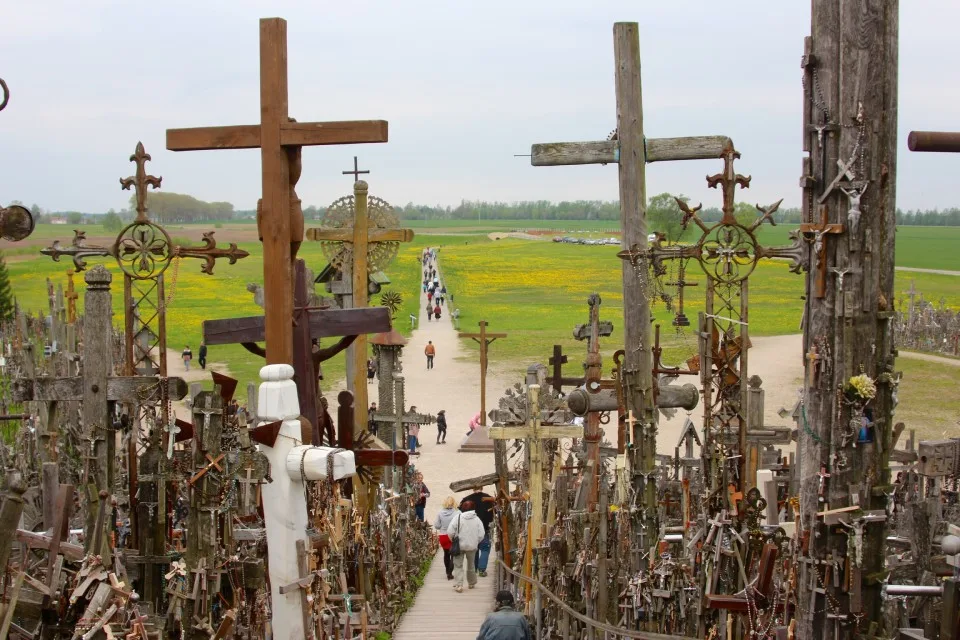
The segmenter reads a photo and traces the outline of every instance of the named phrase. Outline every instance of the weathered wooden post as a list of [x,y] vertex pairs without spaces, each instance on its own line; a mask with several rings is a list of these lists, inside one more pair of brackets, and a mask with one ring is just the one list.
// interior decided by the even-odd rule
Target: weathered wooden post
[[[891,318],[894,312],[894,260],[898,71],[898,1],[812,0],[812,36],[805,41],[803,64],[805,76],[803,149],[810,154],[803,162],[804,223],[843,224],[846,241],[827,240],[818,231],[810,251],[823,263],[808,273],[804,354],[816,347],[822,361],[806,360],[808,369],[820,364],[803,398],[799,431],[801,535],[809,539],[807,574],[828,555],[847,556],[848,535],[818,516],[822,510],[857,506],[867,515],[885,509],[893,408],[891,397],[895,387]],[[799,616],[798,639],[836,638],[837,628],[825,611],[866,621],[882,620],[881,605],[885,527],[880,518],[848,522],[864,528],[862,563],[852,562],[848,591],[827,585],[826,594],[809,575],[799,581],[798,601],[811,613]],[[876,383],[875,397],[869,399],[875,443],[858,443],[849,431],[864,418],[864,399],[847,391],[851,377],[863,373]],[[826,268],[846,276],[827,281],[823,297],[816,295]]]

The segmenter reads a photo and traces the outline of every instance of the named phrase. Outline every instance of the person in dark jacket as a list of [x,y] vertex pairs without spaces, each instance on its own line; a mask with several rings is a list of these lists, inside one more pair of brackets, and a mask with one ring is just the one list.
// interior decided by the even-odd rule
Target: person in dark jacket
[[205,342],[201,341],[198,354],[198,359],[201,369],[205,369],[207,357],[207,347]]
[[494,518],[494,506],[497,499],[482,491],[482,487],[474,487],[473,492],[462,500],[461,504],[469,502],[475,505],[475,510],[484,528],[484,536],[477,549],[475,556],[475,564],[478,577],[487,577],[487,569],[491,546],[489,530]]
[[438,429],[437,440],[437,444],[441,444],[445,443],[446,432],[447,430],[447,426],[445,414],[445,410],[439,410],[437,417],[437,425]]
[[532,634],[529,624],[524,615],[514,609],[514,597],[508,590],[502,590],[497,593],[496,600],[496,610],[492,613],[488,614],[480,630],[477,640],[532,640]]

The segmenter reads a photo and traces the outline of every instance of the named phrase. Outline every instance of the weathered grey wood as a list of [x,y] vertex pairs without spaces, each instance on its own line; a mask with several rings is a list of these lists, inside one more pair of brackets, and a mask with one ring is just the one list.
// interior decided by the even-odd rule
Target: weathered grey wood
[[17,529],[23,510],[24,501],[23,495],[28,487],[19,473],[12,473],[8,480],[8,491],[0,511],[0,567],[6,568]]
[[[531,148],[531,165],[536,166],[550,166],[618,163],[620,159],[620,147],[619,140],[613,141],[569,142],[533,144]],[[661,138],[646,139],[645,162],[671,161],[720,158],[726,148],[732,147],[732,142],[727,136],[697,136],[693,137]]]
[[[495,472],[471,478],[451,482],[449,486],[451,490],[456,493],[475,488],[498,484],[500,476]],[[509,480],[514,480],[516,476],[514,472],[508,474]]]
[[[645,251],[647,247],[645,168],[646,162],[644,140],[639,35],[638,25],[634,23],[615,23],[614,30],[615,75],[618,137],[620,143],[619,182],[620,218],[623,248]],[[652,392],[652,371],[653,367],[650,310],[639,275],[630,261],[624,260],[622,266],[625,359],[622,368],[625,388],[629,390],[625,395],[626,406],[638,419],[631,439],[635,443],[633,467],[639,470],[653,470],[656,452],[655,429],[646,429],[643,424],[655,425],[657,421]],[[634,488],[646,515],[641,525],[651,531],[656,529],[657,497],[655,483],[645,481],[645,475],[639,474],[633,478]]]
[[[316,338],[356,335],[385,332],[391,329],[390,312],[386,307],[370,307],[372,308],[311,310],[309,314],[311,335]],[[263,316],[236,318],[203,321],[203,337],[208,345],[216,345],[249,342],[259,342],[265,339],[265,321]]]
[[[820,177],[817,184],[807,184],[803,200],[813,196],[827,204],[830,223],[845,223],[849,235],[849,199],[839,190],[823,192],[839,176],[838,159],[848,166],[856,181],[869,181],[862,197],[858,234],[844,241],[827,243],[826,268],[848,269],[841,297],[836,279],[830,279],[823,299],[808,294],[814,289],[815,269],[808,274],[805,319],[804,353],[808,353],[814,340],[829,340],[831,351],[827,371],[806,394],[800,432],[800,490],[802,530],[811,530],[809,555],[816,560],[831,552],[835,557],[847,555],[847,536],[817,522],[820,464],[831,474],[826,483],[827,502],[832,509],[851,505],[850,486],[857,484],[859,504],[865,511],[885,509],[886,497],[872,488],[889,483],[888,457],[892,420],[891,385],[881,376],[893,369],[893,348],[885,317],[893,303],[897,114],[898,2],[855,2],[851,0],[812,0],[812,51],[821,96],[835,130],[824,137],[826,153],[812,152],[812,175]],[[842,406],[838,414],[836,389],[862,370],[878,382],[877,397],[872,401],[875,444],[842,447],[834,434],[850,417],[850,407]],[[865,529],[863,566],[858,568],[859,582],[850,593],[860,592],[864,620],[882,620],[880,584],[870,577],[882,573],[885,524],[873,523]],[[820,594],[813,600],[809,581],[800,581],[798,602],[812,603],[816,616],[799,618],[797,639],[836,638],[835,624],[822,613],[830,606]],[[862,113],[864,137],[858,144],[857,113]],[[834,452],[842,452],[848,463],[842,467],[835,463]],[[849,604],[841,598],[838,615],[849,615]],[[854,149],[863,149],[862,160]],[[854,187],[841,179],[840,186]]]
[[[15,402],[48,400],[53,402],[78,401],[84,398],[84,377],[57,378],[47,377],[40,377],[33,379],[18,379],[13,382],[11,392]],[[129,377],[106,377],[106,400],[110,402],[133,403],[147,403],[159,401],[161,388],[159,384],[162,379],[152,376],[133,376]],[[182,399],[188,393],[188,385],[182,378],[172,377],[164,379],[170,398],[176,400]]]
[[[49,550],[51,545],[51,536],[36,532],[19,529],[16,532],[16,541],[24,544],[31,548]],[[60,542],[58,547],[59,551],[67,560],[75,562],[82,560],[84,556],[84,550],[82,545],[64,542]]]
[[[44,462],[42,466],[42,489],[41,494],[43,501],[43,527],[48,530],[54,526],[56,497],[59,489],[59,465],[54,462]],[[4,566],[1,562],[0,566]]]
[[107,396],[107,379],[110,373],[112,299],[110,291],[111,273],[102,265],[98,265],[84,274],[87,287],[84,298],[85,311],[84,320],[84,350],[85,354],[83,371],[82,410],[85,439],[92,443],[93,455],[89,477],[93,486],[81,491],[86,508],[85,547],[88,552],[104,554],[104,566],[110,566],[110,549],[94,550],[89,547],[94,538],[95,518],[95,500],[100,491],[109,491],[113,486],[116,461],[109,451],[113,425],[110,416],[110,402]]

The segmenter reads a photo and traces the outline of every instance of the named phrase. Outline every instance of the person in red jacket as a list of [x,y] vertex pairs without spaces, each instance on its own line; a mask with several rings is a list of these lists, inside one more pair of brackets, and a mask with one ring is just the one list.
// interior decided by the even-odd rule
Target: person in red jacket
[[433,308],[434,314],[436,320],[439,320],[441,316],[441,308],[439,304],[435,304],[437,305]]

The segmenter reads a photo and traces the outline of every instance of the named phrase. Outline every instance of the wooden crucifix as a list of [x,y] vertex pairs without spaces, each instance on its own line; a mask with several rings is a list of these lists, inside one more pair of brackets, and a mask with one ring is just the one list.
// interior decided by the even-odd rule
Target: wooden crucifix
[[[389,331],[391,327],[389,310],[384,307],[357,309],[319,309],[306,306],[308,298],[306,271],[304,260],[296,260],[295,297],[300,301],[289,321],[297,347],[294,353],[293,365],[302,415],[310,421],[314,432],[314,445],[319,445],[320,425],[320,411],[317,396],[317,373],[319,364],[343,350],[360,334]],[[266,320],[264,316],[248,317],[203,321],[203,337],[207,345],[232,344],[240,343],[253,353],[265,357],[267,351],[255,344],[268,338],[266,330]],[[343,337],[338,343],[314,353],[312,349],[312,340],[332,336]]]
[[16,402],[34,401],[49,402],[82,401],[84,436],[90,450],[86,452],[89,483],[82,495],[88,516],[85,528],[87,551],[93,540],[94,518],[100,491],[111,491],[115,484],[115,469],[116,459],[114,429],[111,409],[114,403],[141,404],[158,401],[165,396],[172,400],[179,400],[187,394],[187,383],[181,378],[159,378],[151,376],[112,376],[110,370],[112,298],[110,288],[112,276],[103,265],[98,265],[85,274],[87,289],[84,295],[84,344],[82,376],[61,378],[48,377],[24,378],[13,381],[12,396]]
[[[563,384],[573,384],[573,382],[565,382],[562,373],[562,366],[568,362],[568,356],[562,353],[562,345],[553,345],[553,354],[549,359],[548,363],[552,368],[552,375],[545,380],[549,383],[558,394],[562,392],[562,388]],[[575,381],[579,379],[573,378],[569,379]]]
[[[390,450],[378,449],[374,447],[374,439],[363,433],[359,438],[355,437],[355,409],[353,395],[348,391],[341,391],[338,395],[337,426],[338,441],[337,446],[354,452],[358,475],[367,476],[365,480],[369,483],[374,479],[371,468],[394,466],[404,466],[408,463],[409,455],[403,448]],[[347,481],[344,485],[344,495],[349,499],[352,495],[352,483]],[[376,416],[382,420],[388,416]],[[403,414],[402,409],[398,411]]]
[[[647,247],[645,168],[646,162],[720,158],[725,150],[734,146],[726,136],[649,139],[644,137],[640,63],[639,30],[637,23],[616,23],[613,30],[614,45],[617,127],[615,139],[597,142],[537,144],[531,149],[531,165],[538,166],[614,163],[618,165],[621,220],[623,235],[622,246],[626,249],[645,251]],[[642,391],[652,389],[652,342],[650,338],[650,309],[639,270],[631,263],[622,264],[625,359],[622,369],[626,388],[631,390],[625,399],[626,407],[638,416],[638,431],[632,439],[635,444],[635,467],[652,471],[656,453],[655,430],[642,426],[655,424],[657,419],[652,393]],[[657,498],[654,483],[646,483],[641,500],[648,516],[645,526],[652,527]]]
[[301,150],[303,146],[387,142],[387,121],[295,122],[288,114],[287,45],[287,23],[281,18],[267,18],[260,21],[260,102],[261,124],[255,125],[177,129],[167,130],[167,149],[174,151],[259,148],[261,152],[262,178],[262,198],[258,214],[258,226],[264,249],[264,274],[266,357],[268,364],[293,362],[293,328],[289,320],[294,312],[292,281],[293,262],[303,237],[303,218],[301,208],[294,189],[301,173]]
[[821,217],[820,224],[804,223],[799,226],[799,231],[813,242],[813,250],[816,257],[816,265],[817,271],[815,297],[824,298],[826,294],[826,278],[827,268],[826,235],[839,235],[845,231],[845,226],[841,224],[832,224],[828,222],[828,208],[825,204],[820,206]]
[[486,423],[485,398],[486,380],[486,375],[488,363],[488,348],[491,343],[499,338],[507,338],[507,333],[487,333],[486,328],[489,324],[484,320],[480,320],[479,325],[480,329],[479,333],[458,333],[458,338],[468,338],[472,339],[480,345],[480,424],[485,427]]
[[[495,416],[496,424],[490,428],[490,438],[496,440],[505,440],[518,439],[523,440],[528,449],[529,463],[529,487],[531,510],[529,529],[528,546],[535,539],[542,539],[544,474],[542,455],[544,439],[583,438],[583,427],[570,424],[554,424],[552,412],[541,412],[540,386],[536,384],[527,386],[526,397],[526,408],[521,417],[512,412],[499,410],[492,412]],[[516,422],[518,417],[525,418],[525,424]]]
[[[310,240],[324,242],[339,242],[351,245],[352,259],[341,266],[342,277],[351,283],[350,293],[342,295],[343,308],[364,309],[369,304],[369,275],[370,269],[369,252],[380,242],[411,242],[415,233],[410,229],[391,229],[374,227],[368,215],[368,202],[369,188],[367,182],[359,180],[354,183],[353,214],[353,227],[329,228],[312,228],[307,231],[307,236]],[[362,333],[348,349],[347,364],[347,387],[354,395],[356,425],[362,429],[367,425],[368,404],[366,370],[368,351],[366,335]]]

